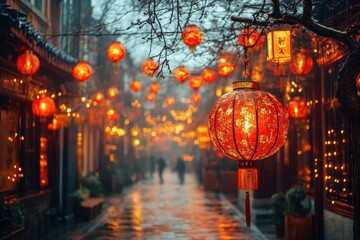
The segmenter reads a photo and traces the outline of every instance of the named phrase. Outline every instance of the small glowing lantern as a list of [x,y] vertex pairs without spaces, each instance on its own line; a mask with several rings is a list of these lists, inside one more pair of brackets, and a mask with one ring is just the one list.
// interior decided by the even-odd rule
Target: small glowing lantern
[[142,67],[142,71],[147,75],[151,77],[157,73],[158,71],[158,64],[152,59],[148,59],[143,63]]
[[59,130],[61,126],[59,122],[58,122],[56,118],[53,118],[52,122],[48,124],[48,130],[54,131]]
[[45,118],[50,116],[54,114],[56,110],[56,106],[54,100],[50,97],[43,95],[38,98],[32,101],[32,111],[34,115],[38,117]]
[[196,25],[192,24],[191,24],[187,26],[182,33],[182,37],[181,35],[183,41],[189,48],[192,51],[196,50],[196,47],[200,44],[201,44],[203,37],[203,35],[201,31]]
[[247,191],[245,200],[246,212],[246,222],[249,227],[251,223],[250,216],[250,203],[249,190],[253,190],[258,188],[258,172],[256,166],[256,160],[260,160],[268,157],[276,153],[285,142],[287,137],[289,122],[287,109],[272,95],[266,92],[258,90],[259,84],[255,82],[245,81],[233,82],[233,91],[222,96],[217,100],[209,115],[208,124],[210,137],[212,142],[216,149],[226,156],[230,158],[238,161],[238,188]]
[[288,62],[291,60],[291,31],[289,30],[274,30],[276,31],[269,32],[267,35],[267,39],[268,53],[267,60],[271,62],[281,63]]
[[242,31],[241,31],[238,37],[239,44],[244,47],[249,47],[255,49],[253,50],[257,50],[261,49],[264,41],[264,36],[259,33],[254,29],[250,28],[246,28]]
[[119,94],[119,92],[117,88],[115,87],[110,87],[107,91],[107,93],[106,93],[108,97],[108,98],[113,99],[117,98]]
[[155,82],[152,82],[150,86],[149,87],[149,91],[155,94],[156,94],[160,91],[161,87],[159,83]]
[[142,85],[141,81],[140,81],[136,79],[132,81],[130,85],[130,87],[133,92],[137,92],[141,90],[142,89]]
[[174,76],[180,83],[184,83],[190,76],[190,72],[186,67],[182,66],[181,66],[174,71]]
[[175,104],[175,100],[174,97],[169,96],[169,97],[166,98],[165,101],[166,106],[173,106]]
[[104,94],[100,92],[96,92],[94,95],[94,100],[95,102],[100,103],[104,101]]
[[301,97],[294,97],[288,104],[288,112],[290,117],[295,119],[299,119],[306,118],[308,114],[308,108],[306,105],[305,101],[300,98]]
[[30,50],[27,50],[27,51],[19,56],[17,60],[17,67],[18,71],[24,75],[25,75],[25,78],[31,78],[31,76],[37,72],[40,66],[40,62],[38,57]]
[[204,69],[201,74],[202,79],[207,83],[210,84],[216,80],[217,76],[217,75],[216,71],[215,71],[211,69]]
[[149,91],[146,95],[146,98],[148,102],[152,102],[156,100],[156,95],[154,93],[150,92]]
[[294,74],[302,75],[306,75],[307,74],[312,70],[313,66],[313,60],[311,56],[307,54],[305,49],[301,48],[299,52],[297,53],[289,64],[290,71]]
[[231,75],[233,72],[235,68],[235,66],[229,62],[225,62],[225,63],[218,64],[218,74],[223,77],[227,77]]
[[106,114],[107,118],[110,120],[116,121],[119,120],[120,117],[119,116],[115,111],[114,109],[109,109]]
[[200,93],[196,92],[194,92],[191,97],[191,100],[196,104],[198,104],[201,100],[202,98]]
[[74,78],[80,82],[82,82],[88,80],[92,75],[92,69],[89,64],[85,61],[79,61],[77,65],[73,68],[72,75],[73,73]]
[[113,41],[110,45],[107,50],[107,55],[110,60],[115,64],[116,64],[123,59],[126,55],[126,51],[125,49],[120,42],[116,41]]
[[357,77],[356,81],[357,93],[359,97],[360,95],[360,72]]
[[202,87],[203,85],[203,81],[201,77],[197,76],[192,76],[194,77],[191,77],[189,81],[189,85],[192,89],[196,91]]

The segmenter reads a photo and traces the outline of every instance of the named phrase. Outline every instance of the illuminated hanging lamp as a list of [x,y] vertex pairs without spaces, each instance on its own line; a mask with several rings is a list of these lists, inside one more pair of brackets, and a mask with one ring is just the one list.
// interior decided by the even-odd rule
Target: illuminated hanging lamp
[[231,75],[233,72],[235,68],[235,67],[232,63],[228,62],[223,62],[225,63],[218,64],[218,74],[223,77],[227,77]]
[[143,74],[144,72],[147,76],[151,77],[157,73],[159,69],[157,68],[159,68],[157,63],[152,59],[148,59],[143,63],[142,68]]
[[45,118],[50,116],[54,114],[56,110],[56,106],[55,102],[52,98],[45,95],[41,95],[40,97],[33,100],[32,105],[32,111],[34,115],[41,118]]
[[177,68],[174,72],[174,76],[181,84],[185,82],[190,76],[190,71],[185,67],[183,66],[181,66]]
[[173,106],[175,103],[175,98],[170,96],[166,98],[165,101],[165,106],[170,107],[168,106]]
[[290,117],[294,119],[302,119],[307,117],[308,113],[308,108],[304,100],[302,100],[299,96],[295,96],[288,104],[288,112]]
[[125,49],[119,41],[113,41],[110,45],[107,50],[107,55],[110,60],[115,64],[113,65],[117,65],[119,61],[121,61],[126,55],[126,51]]
[[196,76],[191,77],[189,81],[189,85],[191,89],[192,88],[195,91],[199,90],[203,85],[203,80],[200,76],[194,75]]
[[291,62],[290,60],[289,67],[290,71],[294,74],[302,75],[306,75],[307,74],[312,70],[313,66],[314,63],[312,58],[307,52],[304,48],[301,48],[297,54],[296,53],[292,60]]
[[96,92],[94,95],[94,100],[95,102],[100,103],[104,101],[104,94],[100,92]]
[[201,101],[202,97],[200,93],[196,92],[194,92],[191,97],[191,100],[196,104],[197,104]]
[[114,109],[109,109],[106,113],[107,120],[108,119],[114,121],[120,120],[119,119],[120,117],[119,116]]
[[161,88],[160,84],[156,82],[152,82],[149,87],[149,91],[155,94],[157,94],[161,89]]
[[61,125],[60,124],[55,117],[54,117],[51,123],[48,124],[48,130],[52,131],[56,131],[60,129]]
[[31,78],[31,76],[35,74],[38,70],[40,66],[40,62],[38,57],[30,50],[27,50],[27,51],[19,56],[17,60],[17,67],[18,71],[24,75],[26,80],[32,79]]
[[204,69],[201,74],[202,79],[207,83],[210,84],[213,82],[217,79],[217,75],[216,71],[215,71],[211,69]]
[[152,93],[153,92],[148,92],[146,95],[146,100],[151,103],[152,102],[156,100],[156,94]]
[[75,79],[79,81],[79,82],[83,82],[89,79],[92,75],[92,69],[88,62],[80,60],[77,64],[73,69],[72,73]]
[[238,37],[238,41],[241,46],[250,48],[256,50],[256,51],[262,48],[264,41],[264,36],[256,31],[255,29],[251,28],[245,28],[245,29],[241,31]]
[[194,51],[199,44],[201,44],[203,37],[203,35],[200,29],[194,24],[190,24],[183,30],[181,38],[185,45],[187,45],[191,51]]
[[133,92],[137,92],[141,90],[142,89],[142,85],[141,81],[140,81],[136,79],[132,81],[130,85],[130,87]]
[[291,31],[289,30],[274,30],[276,31],[272,31],[267,34],[267,41],[268,53],[267,60],[271,62],[281,63],[288,62],[291,60],[291,50],[292,52],[291,43]]
[[109,99],[114,99],[118,97],[119,93],[118,89],[115,87],[110,87],[107,91],[107,93],[106,93]]

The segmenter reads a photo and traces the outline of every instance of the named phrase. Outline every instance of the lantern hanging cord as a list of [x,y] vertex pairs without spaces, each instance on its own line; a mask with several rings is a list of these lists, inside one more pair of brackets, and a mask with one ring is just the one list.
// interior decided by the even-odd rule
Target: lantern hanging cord
[[248,67],[249,61],[248,52],[248,48],[246,47],[244,47],[244,71],[242,75],[243,75],[243,79],[246,81],[249,77]]

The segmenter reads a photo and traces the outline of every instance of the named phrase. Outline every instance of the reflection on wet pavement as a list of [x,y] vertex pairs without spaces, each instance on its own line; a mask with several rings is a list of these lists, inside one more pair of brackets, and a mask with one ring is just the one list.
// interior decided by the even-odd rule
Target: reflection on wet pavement
[[160,239],[243,239],[249,240],[254,239],[265,239],[262,234],[252,228],[248,228],[242,219],[231,204],[227,201],[219,198],[217,194],[212,192],[204,192],[201,187],[197,185],[194,177],[190,174],[186,176],[185,184],[180,185],[176,175],[165,171],[164,184],[159,184],[158,178],[144,180],[136,185],[122,201],[118,199],[111,199],[111,203],[97,222],[85,231],[76,231],[60,238],[69,240],[76,239],[147,239],[151,240]]

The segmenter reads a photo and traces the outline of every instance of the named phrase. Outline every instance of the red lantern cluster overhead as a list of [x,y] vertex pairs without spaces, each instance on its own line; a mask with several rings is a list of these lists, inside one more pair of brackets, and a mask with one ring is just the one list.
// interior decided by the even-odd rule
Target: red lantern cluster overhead
[[153,92],[149,92],[146,94],[146,98],[148,102],[152,102],[156,100],[156,94],[152,93]]
[[202,98],[200,93],[196,92],[194,92],[191,97],[191,100],[196,104],[198,104],[201,100]]
[[149,91],[156,94],[160,91],[161,87],[159,83],[155,82],[152,82],[149,88]]
[[104,101],[104,94],[100,92],[96,92],[94,95],[94,100],[95,102],[100,103]]
[[254,29],[250,28],[245,28],[245,29],[241,31],[238,37],[239,44],[244,47],[249,47],[255,49],[253,50],[258,50],[262,48],[264,41],[264,36],[259,33]]
[[142,85],[141,81],[140,81],[136,79],[132,81],[130,85],[130,87],[133,92],[137,92],[141,90],[142,89]]
[[[208,121],[210,137],[212,142],[216,149],[226,156],[232,159],[239,160],[238,179],[238,188],[246,191],[257,189],[258,185],[256,161],[266,158],[276,153],[285,142],[287,137],[289,122],[287,109],[273,96],[266,92],[258,90],[259,84],[254,82],[233,82],[233,91],[223,95],[219,98],[210,112]],[[246,223],[250,227],[250,212],[249,193],[247,192],[246,197]]]
[[117,88],[115,87],[110,87],[107,91],[107,93],[106,93],[108,97],[108,98],[113,99],[117,98],[119,94],[119,92]]
[[17,68],[19,72],[26,76],[31,76],[37,72],[40,66],[40,62],[38,57],[30,50],[27,50],[27,51],[19,56],[17,60]]
[[217,75],[216,71],[215,71],[211,69],[204,69],[201,74],[202,79],[207,83],[209,84],[213,82],[217,79]]
[[92,69],[90,65],[85,61],[79,61],[77,65],[73,68],[72,75],[73,73],[74,78],[80,82],[82,82],[88,80],[92,75]]
[[174,71],[174,76],[180,83],[184,83],[190,76],[190,72],[186,67],[182,66],[181,66]]
[[158,64],[152,59],[148,59],[143,63],[142,67],[142,71],[147,75],[151,77],[157,73],[158,71]]
[[108,47],[107,51],[107,55],[110,60],[115,64],[122,60],[126,55],[126,51],[124,47],[122,46],[120,42],[116,41],[113,41],[111,45]]
[[54,114],[56,110],[56,106],[54,100],[50,97],[43,95],[38,98],[32,101],[32,111],[34,115],[39,117],[44,118],[48,117]]
[[294,97],[288,104],[288,112],[290,117],[295,119],[299,119],[306,118],[308,114],[308,108],[304,100],[297,96],[298,97]]
[[181,36],[184,43],[185,44],[191,49],[189,50],[195,50],[198,45],[201,44],[203,37],[203,35],[200,29],[194,24],[191,24],[187,26],[182,33],[182,36]]
[[294,74],[302,75],[306,75],[307,74],[312,70],[313,66],[313,61],[312,57],[308,54],[307,54],[305,49],[302,48],[298,53],[294,56],[289,64],[290,71]]
[[189,81],[189,85],[192,89],[196,91],[202,87],[203,85],[203,79],[201,77],[194,75],[196,76],[191,77]]
[[218,74],[223,77],[227,77],[231,75],[233,72],[235,68],[235,67],[232,63],[228,62],[226,62],[224,63],[218,64]]

